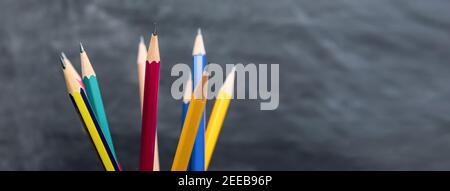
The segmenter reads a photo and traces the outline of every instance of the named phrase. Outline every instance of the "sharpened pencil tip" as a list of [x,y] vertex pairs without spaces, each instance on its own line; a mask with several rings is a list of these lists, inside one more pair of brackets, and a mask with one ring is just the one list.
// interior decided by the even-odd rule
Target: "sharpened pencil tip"
[[67,58],[64,52],[61,52],[61,56],[64,60],[65,59]]
[[232,68],[230,73],[235,73],[236,71],[236,66],[232,66],[234,67]]
[[206,65],[204,68],[203,74],[202,75],[210,76],[210,67],[211,69],[210,65]]
[[66,68],[65,65],[63,54],[62,52],[60,56],[61,57],[59,57],[61,65],[61,66],[64,70]]
[[202,33],[201,28],[198,28],[197,33],[197,35],[202,35]]
[[141,34],[140,39],[140,43],[144,43],[144,38]]
[[81,42],[79,43],[80,49],[80,53],[83,53],[85,51],[82,43]]
[[235,78],[236,66],[234,66],[231,70],[226,79],[223,85],[219,91],[224,91],[230,94],[230,95],[233,94],[234,84]]
[[155,35],[156,37],[157,33],[157,23],[156,22],[152,23],[154,24],[154,28],[153,35]]

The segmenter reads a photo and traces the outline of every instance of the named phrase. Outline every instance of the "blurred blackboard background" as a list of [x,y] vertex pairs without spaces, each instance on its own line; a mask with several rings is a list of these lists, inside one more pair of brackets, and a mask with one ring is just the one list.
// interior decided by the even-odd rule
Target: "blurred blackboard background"
[[186,1],[64,0],[0,0],[0,170],[101,170],[101,166],[68,97],[58,58],[59,52],[64,51],[79,69],[78,42],[84,42],[99,79],[114,141],[123,169],[138,170],[140,119],[136,62],[137,45],[140,35],[144,35],[147,42],[154,21],[158,21],[162,63],[158,127],[162,169],[169,170],[180,131],[180,101],[170,97],[170,86],[176,78],[170,76],[171,67],[179,62],[190,63],[193,40],[197,27],[202,27],[206,45],[208,61],[224,64],[235,63],[280,64],[280,107],[274,111],[259,111],[259,100],[232,102],[211,166],[209,170],[450,170],[450,1],[444,0],[346,0],[336,1],[278,0],[219,1],[197,0]]

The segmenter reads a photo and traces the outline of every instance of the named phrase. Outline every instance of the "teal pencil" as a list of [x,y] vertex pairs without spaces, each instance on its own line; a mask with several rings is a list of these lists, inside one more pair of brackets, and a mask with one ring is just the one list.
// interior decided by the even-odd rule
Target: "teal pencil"
[[85,50],[82,44],[80,42],[80,57],[82,69],[82,79],[85,86],[87,96],[92,108],[94,113],[97,118],[102,131],[105,137],[107,144],[112,152],[113,155],[117,162],[117,158],[109,128],[108,122],[103,103],[101,93],[96,76],[96,75],[92,66]]

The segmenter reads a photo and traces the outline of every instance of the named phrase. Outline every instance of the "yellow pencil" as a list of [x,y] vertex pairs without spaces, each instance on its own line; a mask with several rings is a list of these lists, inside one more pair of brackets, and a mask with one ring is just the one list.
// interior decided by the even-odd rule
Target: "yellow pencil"
[[206,90],[208,77],[208,73],[204,72],[201,79],[201,83],[198,84],[193,93],[185,120],[179,140],[174,159],[172,166],[172,171],[186,171],[194,144],[200,122],[206,103]]
[[114,158],[108,152],[106,147],[97,129],[95,116],[92,116],[89,110],[90,107],[88,102],[86,102],[87,98],[81,85],[77,78],[77,74],[75,70],[66,62],[67,58],[61,58],[62,66],[65,80],[68,92],[88,134],[90,137],[93,144],[104,167],[108,171],[113,171],[117,169]]
[[227,113],[228,107],[232,98],[234,86],[235,72],[235,66],[228,76],[225,82],[219,91],[208,123],[206,131],[205,140],[205,170],[208,170],[209,165],[214,151],[214,149],[218,139],[224,119]]

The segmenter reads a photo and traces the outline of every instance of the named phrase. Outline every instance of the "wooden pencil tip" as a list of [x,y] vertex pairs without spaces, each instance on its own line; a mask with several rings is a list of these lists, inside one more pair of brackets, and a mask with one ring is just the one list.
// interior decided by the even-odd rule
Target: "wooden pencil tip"
[[154,28],[153,35],[156,36],[157,34],[157,23],[156,22],[152,23],[154,24]]
[[205,55],[206,53],[204,45],[202,33],[200,28],[198,28],[197,34],[194,41],[193,51],[192,55]]
[[210,69],[208,68],[211,68],[207,65],[206,65],[202,74],[202,76],[204,76],[209,77],[211,73],[210,74]]
[[234,66],[228,75],[220,91],[224,91],[230,94],[233,94],[234,84],[235,78],[236,66]]
[[156,22],[155,24],[155,31],[150,38],[148,48],[147,56],[147,60],[151,62],[150,63],[153,61],[155,61],[159,62],[160,60],[158,40]]
[[80,53],[83,53],[85,51],[83,46],[81,42],[79,43],[80,49]]
[[192,78],[190,73],[189,72],[189,77],[186,83],[185,91],[183,97],[183,101],[184,103],[188,103],[190,101],[192,94]]

